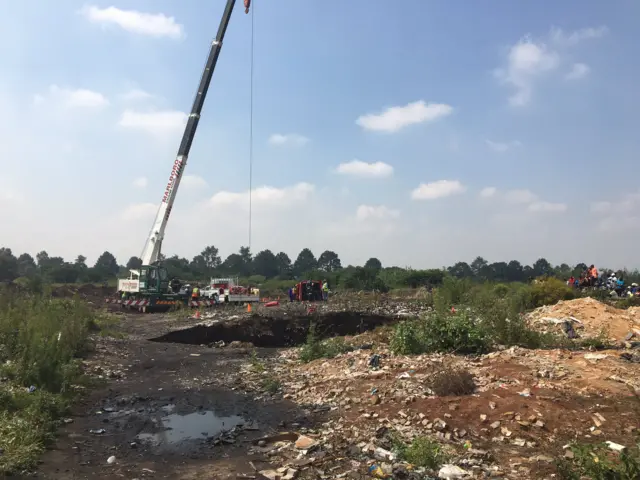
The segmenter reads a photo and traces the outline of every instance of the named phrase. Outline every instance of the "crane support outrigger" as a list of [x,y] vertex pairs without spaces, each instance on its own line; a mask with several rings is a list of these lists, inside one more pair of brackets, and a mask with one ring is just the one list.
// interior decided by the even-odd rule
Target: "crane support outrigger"
[[[161,249],[165,231],[183,174],[199,122],[202,109],[218,59],[226,32],[236,0],[227,0],[216,36],[211,45],[208,56],[179,147],[157,214],[141,255],[142,265],[139,269],[130,269],[130,278],[118,280],[118,292],[124,292],[124,298],[106,300],[112,303],[121,303],[127,306],[136,307],[145,312],[148,307],[165,306],[180,303],[192,304],[191,300],[178,292],[180,286],[170,282],[166,268],[161,265]],[[251,0],[244,0],[245,13],[249,13]],[[194,303],[207,305],[215,302],[207,301],[200,301]]]

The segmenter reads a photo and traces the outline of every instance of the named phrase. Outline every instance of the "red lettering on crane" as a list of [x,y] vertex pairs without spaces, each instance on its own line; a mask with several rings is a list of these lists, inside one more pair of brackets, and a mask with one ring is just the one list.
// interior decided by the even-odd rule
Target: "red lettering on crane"
[[162,201],[163,203],[167,203],[174,184],[177,176],[178,176],[182,167],[183,157],[178,157],[175,161],[165,191]]

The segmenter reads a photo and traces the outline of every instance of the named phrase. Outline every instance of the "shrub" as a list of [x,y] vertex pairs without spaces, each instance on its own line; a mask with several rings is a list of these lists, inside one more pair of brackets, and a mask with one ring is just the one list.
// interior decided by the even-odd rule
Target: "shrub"
[[438,469],[441,465],[445,463],[449,460],[449,456],[438,443],[425,436],[416,437],[409,445],[403,444],[396,440],[394,450],[398,453],[399,457],[411,464],[420,467],[425,467],[434,470]]
[[470,395],[474,393],[476,386],[473,375],[467,370],[454,367],[448,366],[440,370],[430,377],[429,383],[429,387],[437,396],[457,396]]
[[606,444],[591,445],[575,444],[570,447],[574,456],[572,460],[562,459],[557,462],[558,477],[562,480],[579,480],[586,478],[597,480],[634,480],[640,478],[640,444],[633,448],[625,450],[619,454],[611,451]]
[[469,313],[465,311],[454,314],[447,312],[437,311],[423,319],[403,322],[397,325],[391,341],[391,350],[399,354],[415,354],[437,352],[468,354],[477,354],[484,353],[489,350],[490,339],[482,325],[471,317]]
[[576,297],[575,289],[569,286],[563,281],[556,278],[549,277],[544,279],[545,280],[539,279],[531,286],[531,298],[529,308],[537,308],[546,305],[552,305],[561,300],[569,300]]

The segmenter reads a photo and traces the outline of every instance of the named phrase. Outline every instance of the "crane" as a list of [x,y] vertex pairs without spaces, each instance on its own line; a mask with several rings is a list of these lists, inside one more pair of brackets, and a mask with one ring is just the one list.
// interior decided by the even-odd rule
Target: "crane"
[[[118,291],[125,292],[129,304],[145,310],[149,306],[177,303],[182,299],[170,283],[166,268],[161,265],[161,249],[166,227],[168,222],[199,122],[202,109],[218,59],[226,32],[236,0],[227,0],[215,39],[212,41],[208,56],[178,150],[152,227],[148,236],[141,256],[142,266],[138,269],[131,269],[129,278],[118,280]],[[251,0],[244,0],[245,13],[249,13]]]

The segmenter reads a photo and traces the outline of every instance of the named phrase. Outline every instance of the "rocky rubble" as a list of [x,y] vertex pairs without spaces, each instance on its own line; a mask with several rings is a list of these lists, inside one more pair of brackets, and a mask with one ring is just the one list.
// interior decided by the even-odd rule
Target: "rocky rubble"
[[[248,364],[243,374],[246,381],[256,384],[261,376],[272,375],[280,380],[282,397],[302,405],[309,411],[328,410],[331,417],[316,430],[303,430],[301,434],[313,440],[306,454],[296,448],[293,440],[271,447],[272,460],[287,468],[299,469],[301,475],[309,468],[320,478],[405,478],[423,478],[427,475],[443,478],[529,478],[534,472],[552,471],[554,459],[564,454],[563,446],[576,438],[584,440],[610,440],[625,444],[637,427],[637,421],[631,413],[615,413],[615,401],[603,401],[602,394],[608,391],[612,399],[638,389],[638,365],[610,351],[596,354],[588,352],[538,351],[512,348],[475,358],[465,358],[449,355],[393,356],[384,345],[376,345],[373,350],[354,350],[333,359],[301,364],[297,359],[297,349],[284,350],[277,359],[268,360],[267,372],[256,373]],[[420,437],[428,437],[441,444],[453,462],[440,469],[417,468],[397,458],[393,452],[397,441],[407,444]],[[465,369],[473,374],[477,389],[472,395],[439,397],[429,388],[433,374],[448,369]],[[379,368],[371,368],[371,355],[379,355]],[[576,395],[585,395],[578,405],[573,399]],[[357,344],[360,338],[356,337],[349,340]]]

